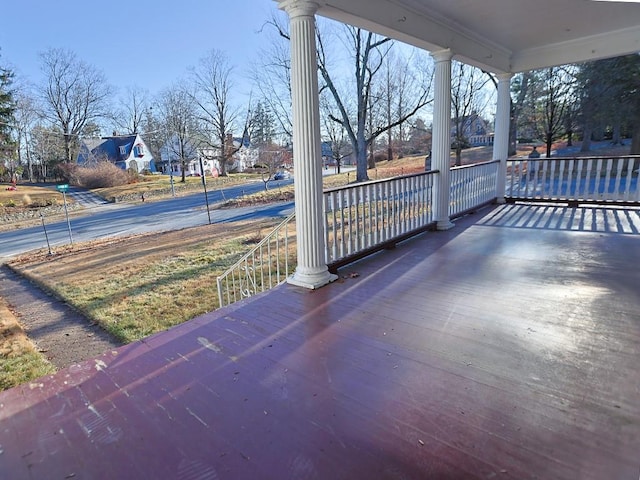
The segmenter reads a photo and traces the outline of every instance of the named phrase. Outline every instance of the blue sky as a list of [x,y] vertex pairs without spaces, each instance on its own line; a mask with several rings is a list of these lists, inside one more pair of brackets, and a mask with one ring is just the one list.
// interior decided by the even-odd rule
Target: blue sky
[[[122,91],[128,86],[138,86],[146,89],[153,95],[185,76],[188,67],[196,65],[199,59],[213,48],[225,51],[240,77],[257,57],[260,46],[267,41],[266,35],[259,32],[264,23],[278,7],[274,0],[186,0],[178,1],[156,0],[111,0],[107,2],[31,0],[13,0],[2,6],[3,19],[0,31],[0,65],[10,67],[22,78],[35,83],[40,81],[39,53],[52,47],[72,50],[79,58],[103,71],[110,83]],[[247,82],[238,79],[239,89],[248,90]]]

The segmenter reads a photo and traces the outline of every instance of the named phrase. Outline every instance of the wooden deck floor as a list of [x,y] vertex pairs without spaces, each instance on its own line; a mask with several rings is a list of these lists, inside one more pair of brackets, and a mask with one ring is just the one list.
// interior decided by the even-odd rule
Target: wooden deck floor
[[640,467],[640,211],[513,205],[493,208],[463,219],[450,231],[429,233],[342,270],[340,280],[317,291],[306,291],[289,285],[70,368],[55,375],[0,394],[0,478],[15,479],[523,479],[639,479]]

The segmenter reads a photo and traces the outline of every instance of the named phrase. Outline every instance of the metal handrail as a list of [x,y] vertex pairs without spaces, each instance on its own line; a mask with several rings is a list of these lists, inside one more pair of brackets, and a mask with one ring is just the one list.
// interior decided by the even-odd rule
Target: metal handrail
[[295,216],[295,211],[286,218],[269,234],[233,265],[217,278],[217,283],[219,302],[220,307],[227,305],[260,292],[268,290],[285,281],[295,268],[296,263],[295,249],[292,253],[292,247],[295,247],[295,235],[290,232]]

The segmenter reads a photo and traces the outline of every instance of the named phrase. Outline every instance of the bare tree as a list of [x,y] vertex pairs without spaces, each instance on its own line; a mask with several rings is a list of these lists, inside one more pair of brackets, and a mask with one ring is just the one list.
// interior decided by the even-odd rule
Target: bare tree
[[250,75],[261,96],[262,100],[273,114],[278,127],[274,135],[285,143],[290,143],[293,135],[291,96],[291,65],[288,35],[275,17],[268,23],[275,26],[280,34],[268,42],[268,47],[259,52],[259,60],[253,64]]
[[456,158],[455,163],[457,166],[461,165],[461,153],[462,149],[468,142],[467,134],[469,129],[475,121],[475,117],[483,109],[482,100],[482,92],[487,83],[491,81],[491,77],[475,67],[458,62],[454,62],[453,66],[451,92],[451,101],[453,125],[454,147]]
[[14,113],[18,147],[18,159],[19,163],[26,163],[27,175],[30,182],[34,181],[33,155],[32,152],[32,130],[36,123],[40,118],[36,101],[26,88],[22,88],[17,91],[16,96],[16,109]]
[[268,182],[272,180],[274,175],[283,165],[291,163],[291,152],[285,148],[272,143],[261,145],[256,164],[261,174],[261,178],[264,184],[265,191],[268,190]]
[[552,144],[564,131],[566,113],[573,101],[573,94],[575,83],[575,67],[569,66],[547,68],[535,72],[535,80],[532,88],[536,126],[537,125],[541,136],[545,141],[547,158],[551,155]]
[[158,115],[160,119],[164,154],[171,170],[174,159],[181,164],[181,182],[185,182],[186,172],[189,161],[195,159],[197,155],[193,139],[199,130],[196,121],[196,106],[193,101],[193,97],[180,85],[175,85],[162,92],[157,107]]
[[147,118],[149,108],[151,107],[148,92],[143,88],[136,86],[126,87],[125,93],[119,98],[117,107],[111,119],[117,132],[127,134],[139,134],[143,129],[144,123]]
[[[380,135],[405,122],[429,102],[429,89],[424,89],[417,95],[412,98],[412,103],[402,115],[397,117],[390,123],[386,122],[378,123],[379,101],[373,101],[374,94],[374,80],[381,70],[385,58],[393,44],[389,38],[382,37],[355,27],[345,27],[342,31],[342,43],[347,46],[354,66],[354,75],[345,88],[339,83],[340,74],[345,70],[337,67],[337,77],[332,74],[332,67],[320,25],[317,30],[318,67],[323,83],[319,86],[321,91],[327,89],[331,94],[336,105],[336,114],[329,118],[342,125],[346,132],[356,158],[357,166],[357,181],[368,180],[367,167],[367,150]],[[289,40],[290,36],[286,28],[276,17],[267,23],[275,27],[281,38]],[[276,62],[286,72],[280,77],[288,79],[288,63]],[[373,109],[378,109],[375,116]]]
[[[340,91],[330,72],[322,38],[318,36],[318,67],[327,89],[332,92],[339,114],[330,118],[342,125],[346,131],[356,157],[357,167],[357,181],[368,181],[367,166],[367,149],[380,135],[405,122],[429,102],[429,91],[425,88],[421,89],[406,110],[392,120],[376,124],[374,120],[374,109],[379,108],[378,103],[373,101],[374,80],[382,68],[384,59],[392,45],[389,38],[383,38],[355,27],[345,27],[346,43],[351,50],[351,57],[354,64],[354,76],[350,91],[346,93]],[[347,107],[348,98],[355,99],[355,117],[351,116]]]
[[[412,109],[415,98],[427,98],[427,104],[430,100],[430,93],[433,74],[433,70],[427,61],[413,50],[409,50],[407,54],[393,50],[385,57],[378,94],[374,98],[374,109],[376,103],[382,105],[383,111],[378,127],[393,124],[397,119],[401,119],[396,127],[390,128],[386,131],[387,143],[387,159],[392,161],[395,151],[401,158],[403,155],[404,142],[408,140],[406,124],[409,119],[406,114]],[[375,112],[371,112],[370,117],[375,118]],[[418,69],[413,67],[417,65]]]
[[237,146],[233,141],[231,133],[240,115],[240,110],[232,105],[231,100],[232,90],[234,86],[232,78],[233,68],[222,51],[212,49],[207,56],[202,58],[198,66],[191,71],[196,86],[192,97],[198,108],[198,115],[201,120],[206,133],[205,138],[211,138],[210,146],[219,153],[220,176],[226,176],[228,163],[239,149],[243,147],[247,132],[250,113],[250,105],[247,111],[247,117],[242,128],[242,140]]
[[30,137],[32,145],[31,152],[35,177],[44,180],[51,175],[57,165],[65,161],[65,149],[62,132],[60,128],[55,126],[49,127],[38,124],[30,130]]
[[351,144],[348,139],[346,129],[339,123],[330,119],[338,114],[335,110],[335,104],[330,97],[329,93],[325,91],[320,96],[320,104],[322,128],[324,137],[329,140],[332,160],[336,163],[336,173],[340,173],[343,159],[352,153],[352,149]]
[[68,50],[58,49],[50,49],[41,54],[41,68],[45,76],[45,82],[41,89],[45,117],[54,125],[60,127],[64,139],[65,157],[65,162],[71,162],[73,157],[73,147],[77,142],[77,136],[81,133],[87,122],[96,121],[106,116],[108,111],[108,103],[112,94],[112,89],[107,83],[104,74],[90,65],[78,59],[74,53]]

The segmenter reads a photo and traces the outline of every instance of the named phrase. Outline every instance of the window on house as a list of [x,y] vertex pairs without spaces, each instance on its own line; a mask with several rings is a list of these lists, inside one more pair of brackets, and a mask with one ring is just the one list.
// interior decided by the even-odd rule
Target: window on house
[[120,146],[119,149],[121,155],[126,155],[126,146]]
[[134,155],[138,157],[140,157],[144,156],[144,147],[142,144],[138,144],[134,146]]

